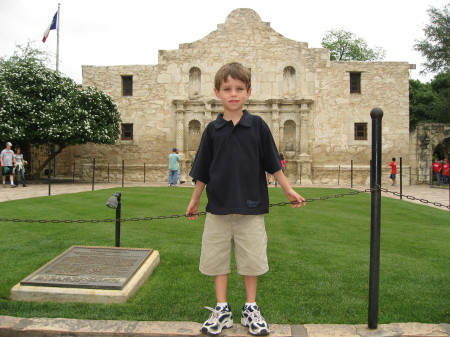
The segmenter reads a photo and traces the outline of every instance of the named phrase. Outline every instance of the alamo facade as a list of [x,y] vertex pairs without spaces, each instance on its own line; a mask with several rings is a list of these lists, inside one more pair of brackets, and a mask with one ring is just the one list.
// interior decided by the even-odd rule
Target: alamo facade
[[[147,181],[165,182],[167,174],[167,157],[173,147],[178,147],[182,158],[181,176],[187,180],[192,159],[199,144],[202,131],[221,111],[221,103],[213,93],[214,74],[224,64],[235,60],[251,70],[253,92],[246,106],[250,112],[261,116],[270,127],[279,150],[287,158],[287,177],[292,183],[335,184],[350,180],[349,166],[352,160],[354,170],[353,177],[356,184],[368,184],[371,153],[371,108],[378,107],[383,108],[383,162],[388,163],[392,157],[403,157],[403,167],[410,170],[409,99],[409,64],[405,62],[356,62],[330,61],[329,49],[309,48],[307,43],[291,40],[276,32],[251,9],[237,9],[230,13],[223,24],[203,38],[194,42],[182,44],[175,50],[159,50],[158,65],[82,66],[83,86],[94,86],[114,97],[122,117],[122,135],[115,145],[100,145],[92,144],[72,147],[66,150],[59,161],[62,170],[63,162],[74,163],[83,179],[89,179],[92,169],[92,159],[96,158],[96,174],[99,181],[105,180],[107,174],[117,181],[123,160],[127,168],[127,181],[142,181],[143,172],[142,167],[145,162]],[[388,172],[382,176],[388,183]]]

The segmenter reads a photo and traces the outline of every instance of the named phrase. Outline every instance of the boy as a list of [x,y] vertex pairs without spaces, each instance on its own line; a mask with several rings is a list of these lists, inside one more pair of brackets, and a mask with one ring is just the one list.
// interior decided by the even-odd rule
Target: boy
[[263,214],[268,212],[268,191],[265,175],[266,171],[274,176],[295,208],[305,205],[305,199],[292,189],[282,171],[278,152],[269,129],[265,122],[258,116],[252,115],[242,108],[251,93],[251,82],[250,71],[238,63],[230,63],[221,67],[215,77],[215,95],[223,102],[223,113],[206,127],[190,175],[197,180],[186,214],[190,220],[198,218],[201,194],[206,185],[208,200],[199,269],[204,275],[214,276],[217,304],[214,309],[208,308],[212,313],[209,318],[202,326],[201,331],[213,335],[219,334],[223,328],[231,328],[233,324],[231,309],[227,302],[227,287],[232,247],[234,243],[237,270],[238,274],[243,275],[246,297],[246,303],[242,309],[241,324],[247,327],[252,335],[269,335],[269,329],[256,303],[257,277],[269,271],[266,252],[267,240]]
[[17,186],[14,183],[14,169],[16,165],[16,160],[14,156],[14,152],[11,150],[12,144],[9,142],[6,143],[6,148],[0,152],[0,162],[2,169],[2,182],[5,188],[5,186],[6,176],[9,175],[10,179],[10,183],[12,188]]
[[432,168],[434,173],[436,176],[437,185],[440,185],[441,179],[441,175],[442,167],[441,163],[440,163],[438,158],[435,158],[435,162],[432,164]]
[[396,179],[397,169],[396,158],[394,157],[391,162],[385,167],[391,167],[391,171],[390,178],[392,181],[392,185],[390,186],[396,186]]
[[169,163],[169,170],[168,183],[168,187],[176,187],[177,185],[179,170],[179,160],[178,149],[173,147],[171,155],[170,153],[168,157]]
[[444,163],[442,172],[444,177],[444,184],[449,184],[450,172],[450,165],[448,161],[448,159],[444,159]]

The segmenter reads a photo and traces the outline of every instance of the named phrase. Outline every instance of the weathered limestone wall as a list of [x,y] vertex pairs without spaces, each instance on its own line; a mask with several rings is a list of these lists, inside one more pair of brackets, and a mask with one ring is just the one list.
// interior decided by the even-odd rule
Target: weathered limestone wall
[[[368,183],[368,166],[370,158],[371,130],[370,110],[377,105],[384,110],[383,129],[383,148],[386,165],[393,156],[406,158],[409,153],[408,122],[408,64],[404,62],[330,62],[328,49],[308,48],[307,43],[290,40],[276,32],[251,9],[238,9],[230,13],[224,23],[218,25],[217,29],[198,41],[180,45],[178,50],[160,50],[158,65],[102,66],[83,66],[83,85],[92,85],[111,95],[118,105],[124,123],[134,123],[134,140],[118,140],[115,145],[89,145],[72,147],[66,151],[80,170],[79,174],[84,178],[90,177],[92,169],[92,158],[96,158],[98,176],[105,177],[104,167],[121,167],[123,159],[126,166],[136,165],[130,178],[142,181],[144,162],[151,173],[146,180],[166,181],[167,156],[173,147],[179,148],[183,159],[182,176],[186,179],[191,160],[203,130],[222,111],[221,102],[213,95],[214,75],[225,62],[238,61],[251,69],[253,91],[246,108],[262,117],[270,127],[279,150],[284,153],[288,161],[287,176],[292,182],[333,184],[347,182],[350,176],[344,168],[339,178],[337,173],[339,165],[348,167],[352,158],[355,165],[355,182],[362,184]],[[361,94],[349,94],[349,72],[362,72]],[[368,122],[369,140],[354,141],[354,126],[355,122]],[[133,75],[133,96],[122,96],[121,75]]]

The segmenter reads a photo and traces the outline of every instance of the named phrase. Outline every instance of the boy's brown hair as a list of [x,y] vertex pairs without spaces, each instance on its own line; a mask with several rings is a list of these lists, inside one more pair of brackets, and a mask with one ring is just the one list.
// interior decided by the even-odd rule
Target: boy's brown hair
[[241,81],[245,83],[247,90],[251,88],[251,74],[250,70],[246,68],[240,63],[235,62],[231,62],[222,66],[218,71],[215,76],[215,88],[220,91],[220,86],[223,80],[225,83],[230,75],[233,78]]

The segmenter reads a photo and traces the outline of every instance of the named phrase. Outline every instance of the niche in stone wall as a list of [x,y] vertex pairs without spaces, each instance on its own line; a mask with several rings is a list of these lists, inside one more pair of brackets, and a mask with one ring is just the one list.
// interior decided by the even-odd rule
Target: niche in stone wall
[[296,73],[295,69],[291,66],[288,66],[284,68],[283,73],[283,93],[286,95],[293,95],[295,94],[296,82]]
[[199,121],[197,120],[191,120],[188,125],[188,142],[187,140],[188,151],[197,151],[200,143],[201,137],[201,125]]
[[284,151],[285,152],[295,151],[296,135],[296,127],[295,122],[291,120],[287,120],[284,124],[284,133],[283,137]]
[[189,74],[189,94],[190,98],[195,98],[199,96],[200,96],[201,84],[201,71],[198,67],[194,67],[190,69]]

